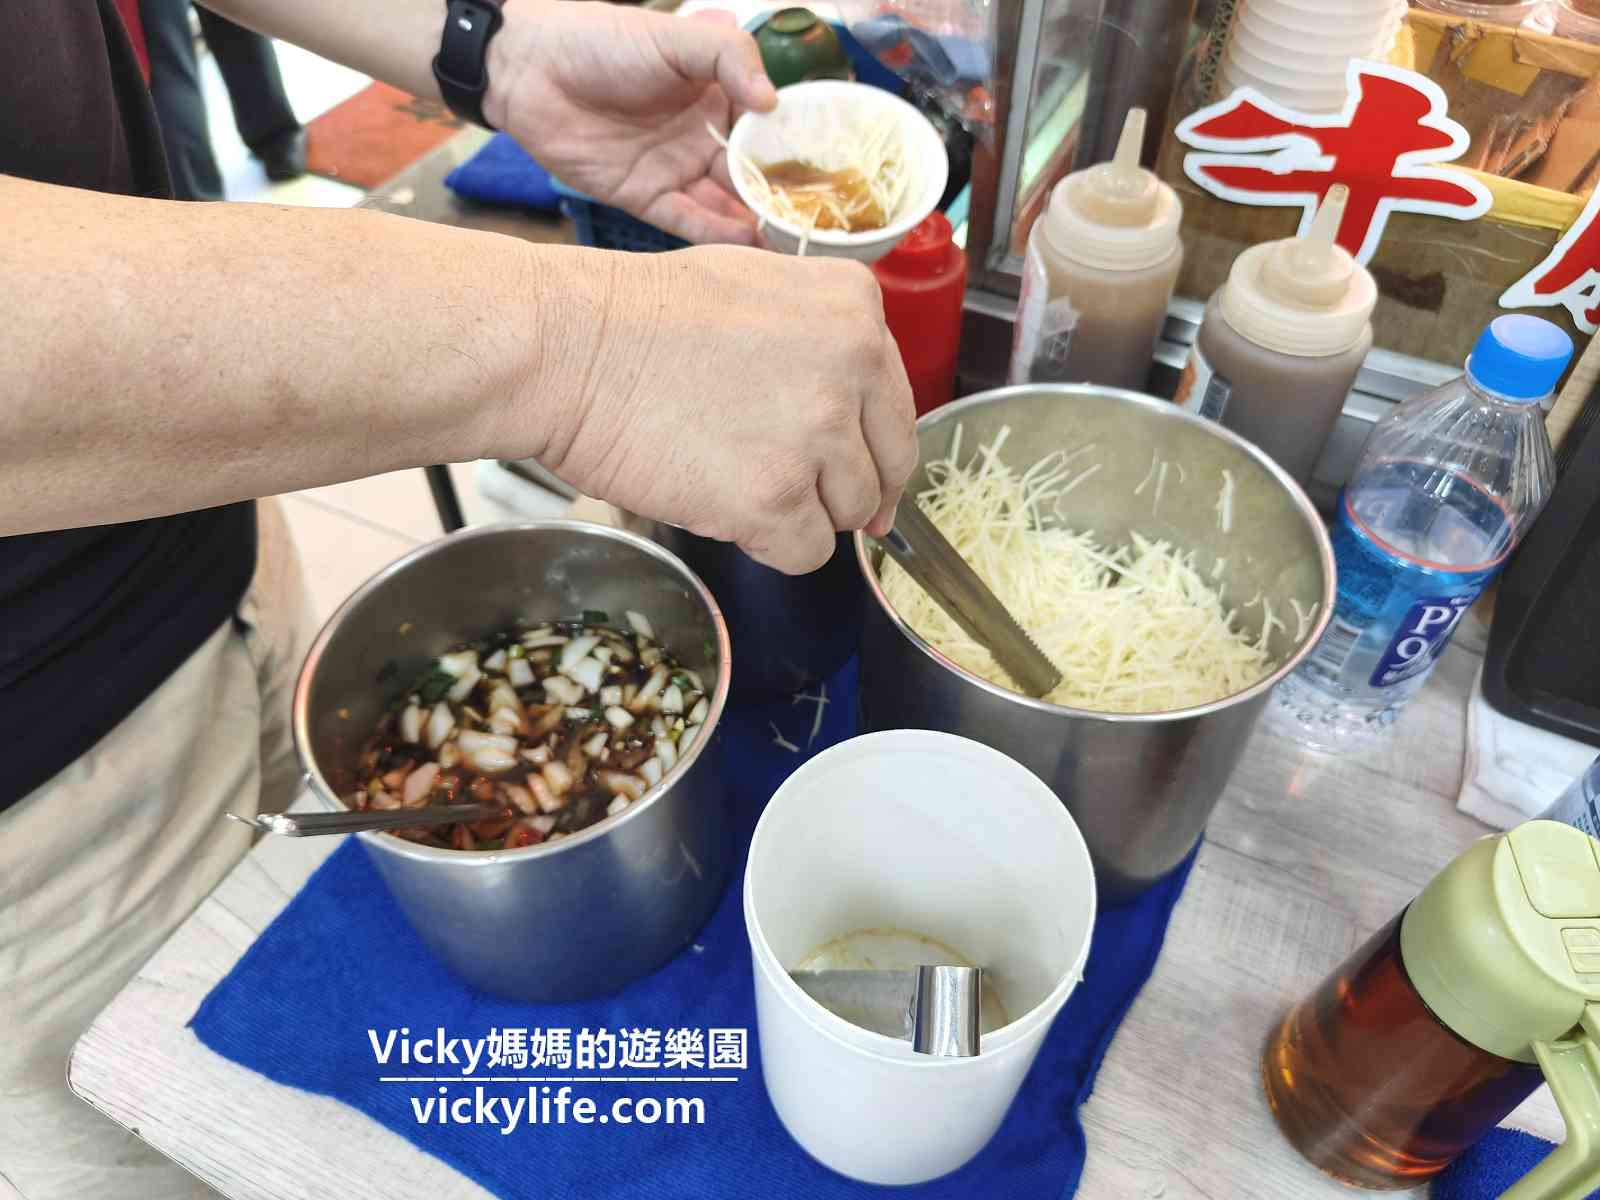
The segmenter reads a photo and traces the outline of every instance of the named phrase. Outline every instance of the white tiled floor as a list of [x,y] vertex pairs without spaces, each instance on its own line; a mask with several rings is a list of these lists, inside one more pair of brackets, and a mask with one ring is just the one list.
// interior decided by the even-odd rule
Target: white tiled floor
[[[353,590],[382,567],[423,542],[441,535],[442,529],[423,471],[414,469],[304,491],[283,497],[286,516],[300,553],[319,619],[325,619]],[[230,200],[326,207],[352,207],[362,196],[360,189],[311,176],[287,183],[270,184],[237,135],[222,78],[209,55],[202,55],[201,69],[213,146]],[[293,106],[303,124],[357,92],[369,82],[367,77],[290,45],[278,43],[278,59]],[[468,523],[514,515],[482,498],[470,464],[453,465],[452,476]],[[547,493],[528,490],[526,511],[546,513],[559,506]]]

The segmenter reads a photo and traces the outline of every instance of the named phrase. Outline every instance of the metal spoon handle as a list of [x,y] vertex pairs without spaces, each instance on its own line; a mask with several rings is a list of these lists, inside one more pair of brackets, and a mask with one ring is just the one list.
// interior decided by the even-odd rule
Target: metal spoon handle
[[882,540],[889,555],[915,580],[966,633],[988,649],[1026,695],[1044,697],[1060,683],[1062,673],[1039,648],[917,504],[909,498],[899,506],[894,528]]
[[349,811],[332,813],[277,813],[248,818],[229,812],[229,818],[264,832],[288,836],[330,835],[364,831],[422,827],[460,822],[476,822],[509,814],[504,805],[493,803],[467,804],[410,809]]

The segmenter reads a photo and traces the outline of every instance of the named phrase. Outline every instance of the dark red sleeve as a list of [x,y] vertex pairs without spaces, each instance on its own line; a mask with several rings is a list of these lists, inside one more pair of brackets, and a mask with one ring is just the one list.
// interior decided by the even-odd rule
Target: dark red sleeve
[[145,79],[148,84],[150,77],[150,63],[139,10],[138,0],[114,0],[115,6],[122,18]]

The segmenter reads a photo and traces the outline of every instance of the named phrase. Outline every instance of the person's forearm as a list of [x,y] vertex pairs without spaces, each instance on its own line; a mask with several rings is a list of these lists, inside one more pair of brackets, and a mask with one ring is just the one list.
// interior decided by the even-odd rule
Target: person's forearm
[[209,0],[205,7],[251,29],[300,45],[322,56],[426,98],[438,99],[439,95],[431,70],[431,59],[438,50],[445,17],[445,0],[252,0]]
[[[373,213],[236,205],[188,205],[101,195],[0,177],[0,206],[7,224],[0,252],[0,535],[148,517],[428,463],[543,451],[544,430],[560,435],[570,396],[587,371],[597,319],[583,304],[617,267],[598,252],[550,248]],[[549,395],[549,413],[527,411],[527,396]],[[520,396],[517,421],[506,422],[506,402]]]

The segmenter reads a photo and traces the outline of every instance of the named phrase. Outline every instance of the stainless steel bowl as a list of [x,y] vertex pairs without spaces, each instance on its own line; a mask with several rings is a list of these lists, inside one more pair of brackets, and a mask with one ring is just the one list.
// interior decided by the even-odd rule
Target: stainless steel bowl
[[859,649],[865,593],[855,564],[850,534],[840,534],[832,558],[818,570],[802,576],[789,576],[754,561],[733,544],[711,540],[663,523],[627,516],[627,524],[682,558],[705,582],[723,606],[736,654],[734,695],[741,700],[789,695],[833,674]]
[[686,944],[711,913],[723,891],[731,859],[731,835],[717,729],[730,685],[730,642],[713,596],[682,562],[641,536],[584,522],[553,520],[469,528],[422,547],[384,569],[350,598],[321,631],[302,668],[294,695],[293,722],[297,750],[313,791],[332,809],[352,788],[360,747],[385,709],[448,647],[523,621],[575,616],[584,610],[639,611],[649,616],[657,636],[683,663],[716,682],[704,732],[661,784],[619,815],[555,843],[507,851],[465,852],[425,847],[382,833],[357,835],[423,941],[465,981],[486,992],[520,1000],[563,1001],[608,993],[666,961]]
[[[1100,892],[1112,903],[1129,900],[1176,866],[1193,847],[1236,765],[1272,687],[1316,645],[1333,607],[1335,575],[1331,546],[1321,521],[1300,487],[1262,452],[1229,431],[1150,396],[1087,385],[1029,385],[984,392],[930,413],[917,422],[922,463],[948,456],[958,426],[965,454],[1011,427],[1000,458],[1022,470],[1053,450],[1094,444],[1099,448],[1083,461],[1104,464],[1095,476],[1067,494],[1058,508],[1063,524],[1120,545],[1135,531],[1195,551],[1202,576],[1224,559],[1218,583],[1230,608],[1262,594],[1289,620],[1291,631],[1274,630],[1268,646],[1280,665],[1270,676],[1232,696],[1188,709],[1133,715],[1095,713],[1030,699],[983,680],[951,663],[909,628],[889,606],[877,581],[881,552],[858,533],[855,552],[869,591],[862,645],[860,693],[864,728],[925,728],[958,733],[985,742],[1024,763],[1055,789],[1083,831],[1095,863]],[[1231,533],[1221,533],[1216,509],[1223,469],[1232,473],[1235,487]],[[1170,470],[1159,509],[1148,477],[1154,455],[1183,466],[1183,477]],[[1304,635],[1296,639],[1291,598],[1317,613]],[[1241,626],[1257,635],[1263,616],[1259,607],[1241,610]],[[927,486],[920,470],[907,492]]]

